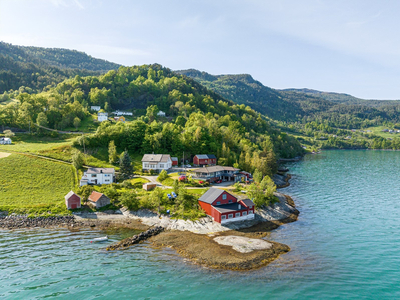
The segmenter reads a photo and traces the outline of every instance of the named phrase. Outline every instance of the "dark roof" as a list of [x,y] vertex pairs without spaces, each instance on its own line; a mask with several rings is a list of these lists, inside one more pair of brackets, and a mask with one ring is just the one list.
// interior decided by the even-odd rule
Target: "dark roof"
[[243,206],[242,206],[239,208],[240,203],[237,203],[236,201],[236,203],[220,205],[216,206],[211,206],[221,213],[235,212],[245,210],[247,210],[247,207]]
[[174,161],[178,161],[178,158],[176,157],[171,157],[171,160]]
[[211,204],[212,203],[225,191],[220,189],[215,188],[211,188],[199,198],[199,202],[200,201]]
[[255,205],[253,201],[249,199],[242,199],[244,200],[239,200],[245,205],[248,207],[250,206],[254,207]]
[[210,167],[206,167],[200,168],[193,170],[192,171],[196,173],[211,173],[221,171],[239,171],[239,169],[233,167],[225,166],[212,166]]
[[198,159],[216,159],[216,156],[212,154],[199,154],[195,155]]
[[85,172],[88,174],[97,174],[102,173],[111,174],[115,172],[115,169],[113,168],[90,168]]
[[145,154],[142,159],[141,161],[144,162],[168,162],[168,159],[172,160],[169,154]]

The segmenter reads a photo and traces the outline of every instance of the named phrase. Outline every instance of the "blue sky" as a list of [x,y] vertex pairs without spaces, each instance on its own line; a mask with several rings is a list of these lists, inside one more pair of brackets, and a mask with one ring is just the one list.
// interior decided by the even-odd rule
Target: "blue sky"
[[317,0],[232,0],[138,1],[119,0],[109,1],[79,0],[0,0],[0,40],[11,44],[74,49],[83,51],[93,56],[126,65],[138,65],[150,63],[159,63],[174,70],[193,68],[213,74],[235,74],[248,73],[265,85],[274,88],[310,88],[319,90],[346,93],[365,99],[400,99],[400,1],[338,0],[333,1]]

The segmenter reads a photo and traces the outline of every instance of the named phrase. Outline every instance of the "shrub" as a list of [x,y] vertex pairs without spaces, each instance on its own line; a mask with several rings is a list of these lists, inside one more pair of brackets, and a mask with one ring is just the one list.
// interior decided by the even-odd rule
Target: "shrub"
[[128,192],[123,192],[119,198],[120,203],[124,206],[128,208],[129,210],[133,210],[135,211],[139,209],[140,203],[140,202],[135,191],[126,191]]
[[169,178],[169,175],[168,175],[166,170],[162,170],[157,178],[157,179],[159,182],[163,182],[165,179]]

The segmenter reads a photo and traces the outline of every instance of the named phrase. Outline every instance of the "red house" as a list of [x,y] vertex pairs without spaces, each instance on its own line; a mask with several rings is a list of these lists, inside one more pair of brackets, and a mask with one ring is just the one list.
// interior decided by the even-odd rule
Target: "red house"
[[202,154],[204,155],[195,155],[193,159],[193,164],[198,166],[209,165],[216,165],[217,161],[217,159],[215,155],[211,154],[206,154],[208,155]]
[[200,206],[203,208],[207,215],[211,216],[214,221],[222,224],[230,222],[241,221],[245,220],[254,219],[254,210],[255,204],[249,199],[239,200],[234,196],[227,192],[223,190],[215,188],[210,188],[207,192],[200,197],[198,201]]
[[172,162],[172,166],[177,166],[178,164],[178,158],[176,157],[171,157]]
[[72,191],[70,191],[65,197],[65,203],[67,207],[67,209],[73,209],[80,208],[81,206],[81,197],[80,197]]

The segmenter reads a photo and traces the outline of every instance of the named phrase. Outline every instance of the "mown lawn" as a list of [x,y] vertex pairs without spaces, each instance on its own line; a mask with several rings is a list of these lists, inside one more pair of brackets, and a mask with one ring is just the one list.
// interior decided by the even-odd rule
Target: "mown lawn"
[[22,152],[37,153],[41,151],[51,150],[51,149],[68,145],[71,145],[73,140],[76,138],[72,135],[61,135],[56,138],[49,137],[47,136],[39,137],[35,135],[23,134],[16,134],[12,139],[12,145],[0,145],[0,150]]
[[47,214],[50,210],[52,214],[68,213],[64,201],[64,197],[68,192],[74,188],[75,180],[74,170],[72,166],[63,163],[59,163],[24,155],[16,154],[11,154],[10,156],[0,159],[0,210],[18,213]]

